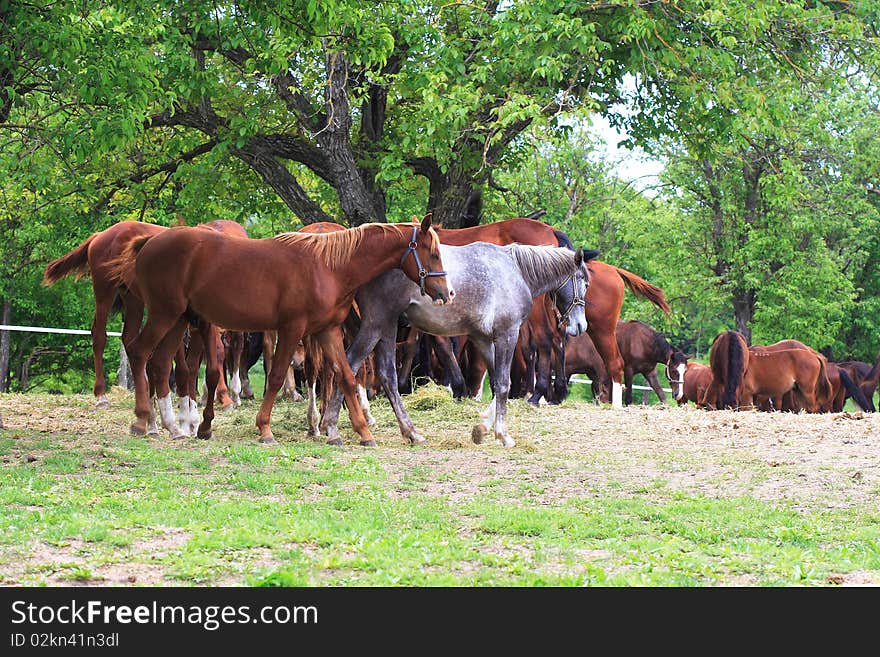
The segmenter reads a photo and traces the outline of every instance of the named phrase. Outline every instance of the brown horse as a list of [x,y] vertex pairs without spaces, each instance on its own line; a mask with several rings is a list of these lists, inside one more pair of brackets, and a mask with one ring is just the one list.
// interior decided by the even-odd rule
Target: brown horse
[[657,395],[661,403],[666,404],[665,394],[655,370],[658,363],[668,363],[677,350],[670,345],[665,336],[643,322],[636,320],[617,322],[617,341],[620,352],[624,360],[625,390],[624,404],[631,405],[633,400],[633,378],[636,373],[641,373]]
[[[111,406],[106,396],[106,382],[103,364],[103,355],[106,345],[106,327],[111,309],[118,298],[122,305],[123,313],[122,342],[127,345],[140,328],[143,319],[144,307],[137,285],[133,284],[131,288],[120,290],[111,275],[111,262],[118,258],[133,239],[151,237],[168,231],[166,227],[142,222],[124,221],[91,235],[72,251],[48,264],[44,272],[43,285],[50,285],[69,275],[75,275],[77,280],[86,274],[91,276],[95,302],[95,307],[91,329],[95,377],[93,391],[98,409],[106,409]],[[182,349],[177,353],[175,381],[181,401],[181,412],[189,413],[196,403],[189,398],[188,371]],[[199,225],[226,235],[246,237],[245,229],[234,221],[218,220]]]
[[692,402],[700,406],[705,397],[706,391],[712,382],[712,372],[709,366],[694,362],[687,362],[681,370],[673,370],[680,377],[675,379],[673,373],[668,370],[668,375],[674,396],[679,406]]
[[[616,408],[622,408],[622,386],[624,363],[620,354],[616,338],[616,329],[623,303],[625,286],[635,293],[646,298],[667,313],[670,309],[663,291],[633,273],[593,259],[589,265],[591,281],[586,297],[586,316],[588,323],[588,333],[602,358],[606,371],[606,386],[612,390],[612,405]],[[564,233],[543,222],[525,218],[516,218],[462,229],[437,229],[442,243],[458,246],[480,241],[501,245],[516,243],[531,245],[565,246],[575,249]]]
[[743,335],[736,331],[725,331],[715,337],[710,348],[710,367],[712,374],[712,380],[698,404],[706,408],[727,409],[734,409],[738,407],[741,394],[743,375],[749,364],[749,355],[748,345]]
[[[155,352],[161,370],[168,373],[171,357],[189,321],[195,321],[202,330],[214,325],[242,331],[278,330],[278,339],[265,395],[256,418],[261,443],[275,443],[270,426],[271,411],[296,346],[304,336],[315,335],[326,357],[332,364],[341,382],[352,425],[363,445],[376,445],[359,404],[354,378],[343,348],[341,326],[349,312],[358,286],[397,266],[438,304],[451,302],[455,292],[448,287],[439,252],[439,241],[428,216],[420,224],[366,224],[352,229],[326,234],[286,233],[267,239],[220,238],[205,231],[180,227],[152,237],[133,240],[114,265],[113,280],[125,286],[137,281],[148,311],[147,323],[129,346],[136,389],[136,420],[130,431],[143,435],[150,412],[144,371],[148,354]],[[210,439],[213,416],[213,394],[219,378],[219,363],[210,348],[207,352],[208,401],[197,436]],[[157,381],[160,402],[168,399],[167,376]],[[214,293],[222,288],[226,294]]]
[[[859,386],[855,384],[845,368],[841,368],[838,364],[828,362],[825,356],[800,341],[787,339],[762,347],[751,347],[752,350],[779,351],[789,349],[801,349],[809,352],[824,363],[826,374],[830,386],[828,390],[817,390],[817,400],[820,412],[838,412],[842,411],[847,397],[851,397],[856,404],[863,410],[872,409],[872,405],[863,393]],[[772,400],[773,408],[777,410],[794,411],[809,410],[802,405],[792,391],[779,398]],[[766,409],[769,405],[769,401],[762,400],[761,407]]]
[[583,334],[579,336],[569,336],[565,348],[565,371],[568,378],[575,374],[586,374],[592,380],[591,387],[594,401],[607,403],[610,399],[610,394],[605,383],[606,377],[605,365],[589,334]]
[[879,352],[877,358],[873,366],[862,361],[843,361],[836,363],[839,368],[845,371],[854,382],[860,389],[864,397],[864,400],[868,402],[868,407],[862,407],[865,411],[874,412],[875,408],[873,402],[874,394],[880,380],[880,354]]
[[[799,406],[810,412],[818,412],[820,401],[831,397],[831,387],[827,377],[824,357],[808,348],[788,348],[784,345],[772,345],[768,348],[757,346],[748,349],[743,335],[728,330],[716,337],[710,352],[710,359],[713,375],[713,383],[710,389],[714,388],[716,393],[721,385],[723,390],[720,399],[722,408],[753,408],[755,398],[761,395],[780,402],[785,393],[793,392]],[[731,390],[735,395],[731,399]]]

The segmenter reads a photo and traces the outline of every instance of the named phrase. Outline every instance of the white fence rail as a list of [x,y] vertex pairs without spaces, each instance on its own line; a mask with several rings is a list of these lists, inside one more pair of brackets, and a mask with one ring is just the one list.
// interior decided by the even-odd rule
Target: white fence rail
[[[6,330],[11,331],[45,333],[65,334],[84,335],[91,335],[91,331],[79,329],[52,328],[42,327],[20,326],[0,324],[0,331]],[[116,337],[121,337],[121,332],[110,331],[106,331],[106,335]]]
[[[591,379],[577,377],[577,375],[572,375],[569,380],[569,383],[589,384],[593,383]],[[653,391],[653,388],[648,386],[632,385],[634,390],[644,390]],[[672,390],[668,388],[662,388],[663,391],[671,394]]]

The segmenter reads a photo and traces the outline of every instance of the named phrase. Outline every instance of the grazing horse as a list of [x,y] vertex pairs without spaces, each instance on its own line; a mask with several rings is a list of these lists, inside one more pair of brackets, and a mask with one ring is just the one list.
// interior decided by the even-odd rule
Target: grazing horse
[[699,406],[704,398],[706,391],[712,382],[712,372],[710,367],[701,363],[689,362],[682,362],[679,356],[672,355],[667,363],[667,374],[673,394],[679,406],[692,402]]
[[713,376],[713,383],[710,389],[723,385],[720,408],[753,407],[755,396],[762,396],[779,401],[777,408],[781,407],[781,399],[787,392],[793,392],[800,408],[816,413],[819,409],[819,401],[831,397],[831,387],[827,376],[824,357],[808,348],[787,348],[783,345],[771,345],[771,348],[757,347],[748,348],[743,336],[736,332],[728,331],[717,335],[710,352]]
[[[616,408],[622,408],[622,386],[624,363],[620,354],[616,338],[616,328],[623,303],[625,285],[634,293],[646,298],[665,312],[670,311],[663,291],[636,275],[623,269],[593,259],[590,265],[591,281],[586,300],[586,315],[589,327],[588,332],[603,360],[606,371],[605,385],[612,390],[612,405]],[[462,229],[437,229],[442,243],[459,246],[479,241],[500,245],[516,243],[523,244],[573,247],[565,234],[542,222],[526,218],[516,218]]]
[[720,410],[737,408],[739,401],[743,375],[749,364],[749,354],[748,345],[743,335],[736,331],[725,331],[716,336],[710,348],[710,367],[712,374],[712,381],[699,402],[701,406]]
[[[534,298],[546,293],[554,293],[557,307],[568,320],[568,333],[575,335],[587,330],[584,301],[589,284],[589,273],[584,263],[597,255],[595,251],[584,252],[555,247],[538,247],[515,244],[504,247],[477,242],[460,247],[441,245],[441,253],[450,279],[456,284],[456,303],[447,308],[435,308],[425,303],[414,286],[397,272],[389,272],[361,287],[357,294],[357,302],[362,314],[361,328],[347,352],[352,369],[357,371],[368,354],[375,350],[376,366],[385,391],[395,412],[403,437],[415,444],[425,440],[416,430],[404,408],[398,390],[394,358],[398,318],[404,311],[413,327],[435,335],[456,336],[466,335],[487,362],[493,389],[493,399],[472,432],[472,439],[479,444],[494,424],[496,437],[505,447],[515,445],[505,426],[511,362],[521,326],[530,312]],[[341,402],[341,394],[336,390],[321,421],[321,430],[331,441],[338,440],[337,420]]]
[[873,403],[873,399],[880,377],[880,354],[879,352],[874,365],[860,361],[842,361],[837,363],[838,367],[846,372],[860,389],[869,405],[864,410],[871,412],[875,412],[875,408]]
[[[122,285],[137,281],[148,311],[147,323],[129,346],[136,389],[136,420],[131,433],[143,435],[149,411],[144,369],[147,356],[154,351],[161,368],[169,369],[173,345],[179,342],[188,321],[195,321],[202,330],[216,324],[239,331],[278,331],[278,340],[265,394],[255,421],[263,444],[276,443],[270,427],[271,411],[296,346],[304,336],[314,335],[341,382],[354,430],[359,434],[361,445],[376,445],[360,407],[353,375],[344,354],[341,326],[349,312],[357,288],[384,272],[397,267],[437,304],[450,303],[456,293],[447,284],[439,250],[439,241],[428,216],[419,224],[369,224],[330,234],[286,233],[262,240],[223,238],[185,227],[175,228],[151,238],[132,241],[114,265],[113,279]],[[219,364],[211,349],[207,353],[208,399],[197,437],[210,439],[213,416],[213,394],[219,378]],[[167,386],[158,381],[160,401],[167,399]],[[222,288],[226,294],[214,293]]]
[[[809,352],[824,363],[830,387],[824,394],[818,396],[819,412],[842,412],[847,395],[863,410],[871,409],[872,405],[852,379],[846,370],[833,363],[827,361],[826,357],[800,341],[786,338],[771,345],[751,347],[750,350],[779,351],[790,349],[801,349]],[[789,392],[779,398],[772,400],[775,410],[797,411],[805,410],[795,397],[793,393]],[[769,406],[769,402],[765,402],[764,406]]]
[[[95,376],[93,391],[98,409],[106,409],[110,407],[106,392],[106,383],[103,364],[103,355],[106,345],[106,327],[111,309],[117,301],[121,302],[123,311],[122,342],[127,345],[140,328],[143,318],[144,306],[136,284],[125,290],[120,290],[111,275],[110,263],[117,259],[133,239],[142,239],[158,235],[167,231],[166,227],[142,222],[124,221],[91,235],[72,251],[48,264],[44,272],[43,285],[50,285],[62,278],[72,274],[78,279],[85,275],[91,274],[95,305],[91,330]],[[175,382],[180,398],[181,414],[195,412],[196,401],[189,397],[188,374],[182,348],[178,355]],[[234,221],[218,220],[199,225],[200,229],[208,228],[223,234],[240,237],[247,237],[245,229]]]

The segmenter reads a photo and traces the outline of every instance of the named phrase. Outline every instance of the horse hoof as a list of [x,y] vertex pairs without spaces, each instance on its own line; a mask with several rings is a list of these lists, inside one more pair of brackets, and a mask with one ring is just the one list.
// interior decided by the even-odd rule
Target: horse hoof
[[208,440],[213,438],[213,433],[210,429],[206,431],[199,430],[196,435],[198,439],[204,440]]
[[481,425],[475,425],[472,431],[472,441],[476,444],[481,444],[485,435],[489,432]]
[[129,433],[134,436],[142,436],[146,435],[146,431],[135,424],[131,424],[129,429]]
[[259,439],[259,443],[265,445],[274,445],[278,443],[274,437],[274,436],[269,435],[271,436],[262,437]]
[[108,410],[112,407],[109,401],[106,397],[102,397],[96,401],[95,406],[96,410]]
[[377,444],[375,440],[371,439],[369,440],[362,440],[358,443],[362,446],[367,447],[377,447]]
[[321,435],[319,431],[315,429],[310,428],[307,432],[307,437],[311,438],[315,438],[320,436]]
[[171,440],[175,441],[178,440],[182,440],[190,437],[189,435],[183,432],[179,432],[171,435]]
[[508,437],[497,437],[497,441],[498,441],[500,445],[506,448],[510,448],[514,447],[516,443],[512,438]]
[[410,443],[412,445],[416,445],[425,443],[426,439],[421,435],[416,433],[412,433],[409,437]]
[[340,446],[344,445],[342,439],[338,437],[333,437],[335,438],[328,438],[326,442],[329,445]]

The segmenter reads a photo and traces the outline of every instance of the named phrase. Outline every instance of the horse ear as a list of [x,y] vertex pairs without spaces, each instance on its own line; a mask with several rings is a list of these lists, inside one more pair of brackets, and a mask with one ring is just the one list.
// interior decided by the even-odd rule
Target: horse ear
[[574,256],[576,267],[580,268],[584,260],[584,256],[583,249],[579,247],[576,251]]
[[693,354],[685,354],[685,358],[689,360],[693,359],[696,356]]
[[426,214],[421,223],[421,231],[427,233],[431,227],[432,223],[432,214],[430,212]]

